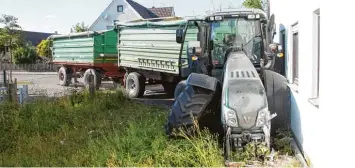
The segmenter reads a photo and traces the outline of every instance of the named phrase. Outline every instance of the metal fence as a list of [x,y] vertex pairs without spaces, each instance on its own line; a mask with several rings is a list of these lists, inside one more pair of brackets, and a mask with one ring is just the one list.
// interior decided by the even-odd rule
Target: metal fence
[[0,70],[8,70],[12,69],[14,71],[19,71],[36,72],[56,72],[59,67],[59,65],[56,65],[52,63],[45,63],[27,64],[16,64],[6,63],[2,62],[4,63],[0,63]]

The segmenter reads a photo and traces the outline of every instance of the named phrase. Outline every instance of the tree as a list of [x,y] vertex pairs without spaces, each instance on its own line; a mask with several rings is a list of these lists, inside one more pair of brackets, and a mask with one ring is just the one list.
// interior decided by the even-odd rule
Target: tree
[[88,26],[86,26],[84,22],[80,22],[82,23],[77,23],[77,24],[73,26],[71,30],[74,30],[74,32],[83,32],[88,31]]
[[263,9],[262,4],[262,0],[246,0],[243,2],[243,6],[245,6],[247,8],[255,8],[264,10]]
[[[18,20],[19,19],[15,17],[10,15],[2,15],[2,18],[0,18],[0,24],[4,26],[2,27],[4,28],[0,29],[0,44],[9,48],[11,65],[12,66],[12,59],[13,61],[12,55],[13,49],[14,49],[19,46],[20,43],[22,42],[20,30],[21,30],[21,26],[19,26],[17,22]],[[10,69],[10,73],[9,78],[10,76],[10,80],[12,83],[12,67]]]
[[46,57],[48,58],[52,58],[52,55],[50,47],[52,45],[52,41],[50,40],[42,40],[40,44],[37,45],[36,51],[38,56]]

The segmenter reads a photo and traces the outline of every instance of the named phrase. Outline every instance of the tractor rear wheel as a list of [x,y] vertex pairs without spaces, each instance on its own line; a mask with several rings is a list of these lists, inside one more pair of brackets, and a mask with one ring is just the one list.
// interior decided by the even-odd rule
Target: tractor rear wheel
[[287,81],[285,77],[280,74],[273,71],[268,70],[264,70],[263,74],[264,82],[265,87],[268,101],[268,105],[270,113],[272,114],[276,112],[277,116],[273,119],[271,121],[271,136],[275,135],[276,134],[276,130],[282,128],[280,129],[285,128],[289,125],[290,125],[290,99],[289,95],[290,93],[287,85]]

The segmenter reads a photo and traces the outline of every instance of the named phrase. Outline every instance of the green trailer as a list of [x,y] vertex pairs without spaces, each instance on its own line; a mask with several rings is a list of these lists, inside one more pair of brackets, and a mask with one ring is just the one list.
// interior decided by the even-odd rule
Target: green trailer
[[[107,78],[111,79],[116,82],[119,82],[125,74],[117,65],[118,59],[117,54],[118,54],[116,46],[117,42],[117,33],[115,28],[111,30],[99,31],[90,31],[78,33],[72,33],[68,35],[55,35],[48,37],[53,41],[52,46],[53,63],[61,66],[58,69],[58,76],[60,85],[67,86],[72,82],[73,77],[83,78],[85,86],[88,86],[89,78],[88,78],[90,74],[94,75],[94,84],[98,90],[101,83],[102,79]],[[74,82],[78,82],[75,79]]]
[[174,94],[174,90],[180,81],[186,79],[191,72],[190,64],[191,60],[186,51],[188,43],[184,43],[185,45],[178,44],[176,41],[176,30],[181,27],[185,27],[187,32],[185,39],[185,41],[197,41],[197,35],[198,29],[193,23],[185,19],[174,17],[176,18],[161,18],[155,19],[134,21],[122,23],[116,23],[117,34],[118,66],[126,71],[124,82],[125,87],[129,94],[129,96],[133,98],[142,96],[144,93],[146,84],[162,84],[166,92],[170,95]]

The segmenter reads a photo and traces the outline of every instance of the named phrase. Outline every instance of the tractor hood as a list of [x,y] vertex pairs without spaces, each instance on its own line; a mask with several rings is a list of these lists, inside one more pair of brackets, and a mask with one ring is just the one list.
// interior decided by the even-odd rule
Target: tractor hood
[[[230,53],[226,62],[223,79],[222,104],[224,105],[224,109],[231,109],[227,111],[234,111],[236,115],[239,127],[245,129],[249,129],[255,126],[258,114],[262,110],[268,107],[267,103],[267,99],[264,87],[262,82],[254,66],[248,57],[242,52],[238,51],[239,52],[232,52]],[[226,118],[226,110],[222,110]]]

